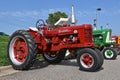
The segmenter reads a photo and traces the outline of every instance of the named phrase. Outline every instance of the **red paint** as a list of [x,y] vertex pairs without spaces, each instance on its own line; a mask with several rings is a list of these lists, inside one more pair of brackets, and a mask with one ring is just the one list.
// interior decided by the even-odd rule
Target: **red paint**
[[43,53],[47,51],[58,51],[62,49],[70,49],[81,48],[90,47],[94,47],[94,45],[92,41],[92,25],[88,24],[83,24],[85,25],[73,26],[68,26],[57,28],[53,30],[49,30],[49,28],[43,28],[43,35],[40,34],[40,31],[38,31],[28,30],[28,32],[32,35],[35,40],[39,50],[43,52]]
[[15,41],[14,46],[14,56],[16,60],[20,62],[24,62],[26,58],[28,51],[26,50],[28,50],[26,42],[21,38],[19,38]]
[[115,43],[114,46],[119,46],[120,45],[119,42],[119,38],[120,36],[112,36],[112,40],[115,40],[116,41],[116,45]]
[[90,66],[92,65],[93,61],[91,57],[89,56],[91,55],[87,55],[87,54],[83,56],[82,60],[85,65],[89,67]]

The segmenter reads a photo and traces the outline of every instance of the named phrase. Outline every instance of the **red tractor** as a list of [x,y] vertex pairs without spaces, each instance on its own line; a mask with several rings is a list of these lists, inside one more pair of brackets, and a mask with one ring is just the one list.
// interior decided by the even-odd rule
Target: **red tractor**
[[[13,68],[19,70],[23,70],[27,69],[32,66],[36,58],[37,54],[42,54],[44,58],[47,62],[52,64],[61,62],[64,58],[65,54],[68,49],[76,53],[77,53],[77,62],[80,68],[80,70],[89,71],[95,71],[101,68],[102,65],[104,61],[103,59],[103,55],[100,52],[100,51],[94,48],[94,44],[92,41],[92,27],[90,24],[86,24],[75,26],[69,26],[65,25],[60,27],[61,28],[51,29],[49,26],[45,25],[43,21],[44,20],[38,20],[36,24],[37,28],[30,28],[27,30],[19,30],[13,33],[11,36],[8,46],[8,54],[9,60]],[[43,23],[41,23],[42,21]]]
[[112,45],[114,47],[118,54],[120,54],[120,36],[112,36],[112,41],[113,39],[116,43]]

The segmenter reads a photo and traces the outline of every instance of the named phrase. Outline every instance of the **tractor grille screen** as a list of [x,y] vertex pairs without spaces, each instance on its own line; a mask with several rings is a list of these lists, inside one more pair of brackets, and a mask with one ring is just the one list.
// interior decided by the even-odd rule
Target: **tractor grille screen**
[[85,41],[88,42],[92,42],[92,29],[85,29]]

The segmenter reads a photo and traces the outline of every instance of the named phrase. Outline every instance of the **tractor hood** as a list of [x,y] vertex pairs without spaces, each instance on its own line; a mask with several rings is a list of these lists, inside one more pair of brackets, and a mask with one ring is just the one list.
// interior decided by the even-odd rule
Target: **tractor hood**
[[51,36],[55,35],[53,36],[58,35],[58,36],[67,35],[74,34],[78,34],[80,29],[84,29],[82,30],[88,29],[92,29],[92,25],[90,24],[82,24],[84,25],[74,26],[68,26],[57,28],[53,30],[47,30],[45,33],[46,36]]

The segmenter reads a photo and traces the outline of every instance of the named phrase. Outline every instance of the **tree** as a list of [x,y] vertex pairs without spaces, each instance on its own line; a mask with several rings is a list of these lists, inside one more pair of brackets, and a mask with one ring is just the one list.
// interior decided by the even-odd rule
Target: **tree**
[[49,14],[49,16],[47,20],[46,19],[46,23],[52,25],[50,26],[54,26],[54,22],[55,23],[61,18],[67,18],[69,16],[67,14],[63,12],[57,11],[57,12]]
[[0,32],[0,36],[10,36],[4,33],[5,32]]

